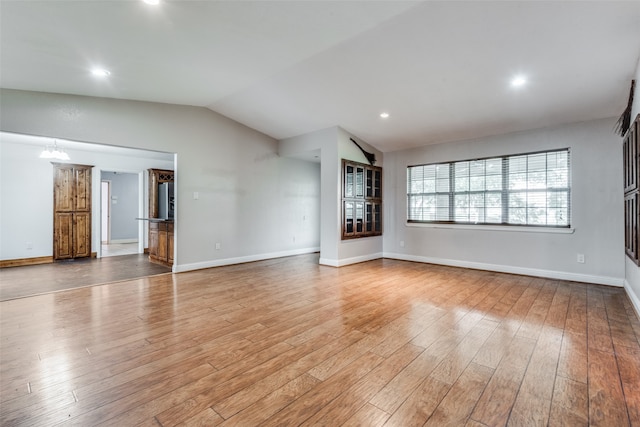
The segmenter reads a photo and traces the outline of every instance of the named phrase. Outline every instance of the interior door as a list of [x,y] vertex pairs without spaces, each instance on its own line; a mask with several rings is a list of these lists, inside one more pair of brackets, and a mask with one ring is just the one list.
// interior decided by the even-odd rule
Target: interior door
[[54,167],[54,231],[53,254],[54,260],[59,260],[86,257],[91,256],[91,170],[92,166],[57,163],[53,163]]

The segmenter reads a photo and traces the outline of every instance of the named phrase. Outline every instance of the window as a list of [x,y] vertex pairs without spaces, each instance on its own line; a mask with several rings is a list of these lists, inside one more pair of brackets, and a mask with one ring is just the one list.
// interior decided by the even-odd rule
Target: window
[[445,163],[411,166],[407,168],[408,222],[521,225],[555,227],[570,227],[570,154],[569,149]]
[[382,235],[382,196],[381,192],[382,174],[381,168],[354,162],[343,160],[342,167],[343,182],[342,205],[342,239],[348,239],[360,237]]

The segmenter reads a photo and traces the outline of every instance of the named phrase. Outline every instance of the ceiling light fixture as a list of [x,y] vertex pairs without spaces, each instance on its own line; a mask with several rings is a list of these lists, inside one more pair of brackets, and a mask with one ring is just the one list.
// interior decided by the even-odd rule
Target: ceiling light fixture
[[384,119],[385,119],[389,117],[389,113],[387,112],[381,112],[379,116]]
[[91,72],[94,76],[99,77],[107,77],[111,74],[108,70],[99,68],[94,68],[96,69],[92,69]]
[[522,75],[517,75],[519,76],[515,76],[511,81],[511,86],[514,87],[520,87],[524,86],[527,82],[527,81],[526,77]]
[[158,5],[160,1],[158,0],[143,0],[144,3],[151,5]]
[[69,155],[62,149],[57,147],[57,140],[54,140],[54,145],[47,145],[41,153],[39,157],[47,159],[64,160],[70,160]]

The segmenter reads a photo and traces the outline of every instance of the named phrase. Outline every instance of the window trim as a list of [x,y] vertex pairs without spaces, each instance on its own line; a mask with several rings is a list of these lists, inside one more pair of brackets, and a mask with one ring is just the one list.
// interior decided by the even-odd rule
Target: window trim
[[[520,231],[541,230],[569,230],[568,233],[573,233],[572,222],[572,187],[571,164],[571,147],[552,149],[521,153],[498,155],[469,159],[407,165],[405,174],[406,184],[406,190],[405,217],[407,226],[420,226],[448,228],[496,229],[501,230],[515,228]],[[567,203],[568,217],[566,225],[541,224],[529,224],[502,222],[477,222],[479,223],[450,220],[421,220],[409,218],[410,209],[410,189],[409,172],[411,168],[423,166],[442,165],[449,165],[449,191],[440,195],[449,195],[449,218],[454,218],[455,205],[454,200],[456,194],[491,193],[501,193],[502,218],[505,219],[505,211],[509,210],[508,194],[516,192],[529,192],[526,190],[508,189],[508,169],[506,165],[509,158],[542,154],[546,154],[566,151],[568,155],[568,184],[567,188],[531,190],[532,192],[541,191],[567,192]],[[457,163],[480,161],[501,158],[502,165],[501,170],[502,186],[501,190],[484,190],[456,192],[453,177],[455,173],[453,165]],[[437,191],[429,194],[438,195]],[[488,176],[485,171],[484,177]],[[549,170],[546,166],[545,172]],[[507,203],[502,203],[505,199]]]

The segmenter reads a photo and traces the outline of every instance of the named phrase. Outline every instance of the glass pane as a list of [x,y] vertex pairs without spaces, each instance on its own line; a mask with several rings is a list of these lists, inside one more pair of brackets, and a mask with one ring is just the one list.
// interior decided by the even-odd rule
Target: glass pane
[[537,172],[529,172],[527,180],[527,189],[546,189],[546,171],[539,171]]
[[449,214],[449,195],[436,195],[436,220],[443,221],[450,221]]
[[465,176],[466,177],[456,177],[455,180],[455,192],[465,192],[469,191],[469,177]]
[[546,206],[546,193],[542,192],[530,192],[529,194],[528,192],[527,203],[527,207],[531,208],[535,207],[540,208],[545,208]]
[[469,200],[469,221],[475,223],[480,222],[484,222],[485,218],[485,194],[471,194]]
[[485,190],[485,177],[483,176],[471,176],[470,179],[470,191],[481,191]]
[[478,160],[470,162],[470,176],[484,176],[485,174],[485,167],[486,161],[484,160]]
[[528,155],[527,169],[529,172],[544,171],[546,168],[546,153],[540,153],[538,154]]
[[486,199],[486,206],[488,207],[501,208],[502,204],[502,197],[501,193],[486,193],[485,197]]
[[494,159],[486,159],[485,161],[486,175],[501,175],[502,173],[502,158],[496,158]]
[[455,192],[462,192],[469,191],[469,162],[458,162],[454,164],[455,188]]
[[527,189],[527,173],[514,173],[508,175],[508,181],[509,189]]
[[509,218],[508,223],[513,224],[526,224],[526,209],[524,208],[509,208]]
[[465,194],[466,195],[456,195],[454,198],[454,202],[455,206],[454,211],[454,221],[469,222],[469,195]]
[[510,174],[525,173],[527,170],[527,161],[526,156],[516,156],[508,158],[508,162],[509,172]]
[[356,197],[363,197],[364,195],[364,169],[359,167],[356,167],[356,171],[355,194]]
[[345,178],[345,197],[353,197],[354,192],[353,189],[353,168],[354,167],[346,165]]
[[356,203],[356,232],[361,232],[363,231],[364,215],[364,204],[362,203]]
[[547,206],[555,208],[556,207],[568,207],[568,194],[565,192],[547,192]]
[[433,166],[435,166],[436,175],[436,179],[449,179],[449,164],[438,164]]
[[501,223],[502,221],[502,209],[500,208],[492,208],[488,207],[485,211],[485,222],[490,223]]
[[416,180],[412,180],[410,184],[411,184],[410,193],[417,194],[422,193],[424,189],[424,181],[420,180],[421,181]]
[[568,168],[568,151],[560,151],[558,152],[547,153],[547,166],[549,169],[562,168]]
[[366,197],[372,197],[373,195],[373,171],[367,168],[366,173]]
[[353,226],[354,222],[353,220],[354,214],[354,210],[353,203],[351,202],[345,202],[344,207],[345,205],[345,222],[346,226],[345,228],[347,233],[353,233],[354,229]]
[[449,180],[448,178],[446,179],[438,179],[436,182],[436,192],[441,193],[448,193],[449,191]]
[[487,175],[485,179],[486,179],[486,190],[501,190],[502,188],[502,176],[500,175]]
[[547,215],[547,221],[548,225],[567,226],[568,224],[568,208],[549,208]]
[[546,225],[546,214],[545,209],[537,208],[528,208],[527,211],[527,223],[534,225]]
[[548,188],[566,188],[569,186],[568,171],[567,169],[552,169],[547,172],[547,184]]
[[525,192],[515,192],[509,194],[509,207],[526,207],[527,199],[527,193]]

